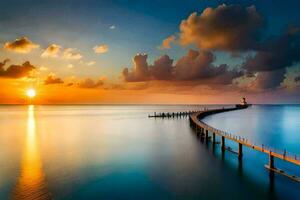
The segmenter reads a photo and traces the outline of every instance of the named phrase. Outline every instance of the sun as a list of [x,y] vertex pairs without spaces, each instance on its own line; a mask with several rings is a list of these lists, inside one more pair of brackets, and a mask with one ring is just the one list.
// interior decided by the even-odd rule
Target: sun
[[35,89],[31,89],[33,88],[29,89],[26,91],[26,95],[30,98],[34,98],[36,96],[36,92]]

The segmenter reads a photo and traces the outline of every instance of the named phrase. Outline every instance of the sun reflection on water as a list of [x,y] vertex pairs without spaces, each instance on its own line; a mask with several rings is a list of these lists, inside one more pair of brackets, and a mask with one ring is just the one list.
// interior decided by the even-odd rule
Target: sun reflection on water
[[46,185],[45,180],[45,176],[43,171],[39,148],[38,145],[36,132],[35,113],[34,106],[29,104],[27,115],[27,130],[25,142],[23,150],[22,160],[21,163],[20,176],[14,189],[13,194],[13,199],[52,199]]

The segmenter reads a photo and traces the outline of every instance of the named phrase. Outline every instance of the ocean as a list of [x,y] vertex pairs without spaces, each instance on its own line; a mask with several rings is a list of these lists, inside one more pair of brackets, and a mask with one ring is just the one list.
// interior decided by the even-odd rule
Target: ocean
[[[187,117],[162,119],[148,118],[148,114],[167,111],[171,112],[223,107],[224,105],[75,105],[57,106],[37,105],[33,106],[0,106],[0,199],[114,199],[231,199],[276,199],[295,200],[300,198],[300,184],[280,175],[270,176],[269,172],[264,166],[268,161],[268,156],[245,147],[242,161],[238,161],[237,156],[230,152],[221,153],[220,145],[213,146],[202,141],[196,136],[189,125]],[[208,116],[203,120],[214,127],[239,135],[257,143],[300,155],[300,105],[254,105],[246,109]],[[275,160],[276,166],[300,177],[300,167],[280,160]],[[225,143],[234,149],[238,146],[229,141]]]

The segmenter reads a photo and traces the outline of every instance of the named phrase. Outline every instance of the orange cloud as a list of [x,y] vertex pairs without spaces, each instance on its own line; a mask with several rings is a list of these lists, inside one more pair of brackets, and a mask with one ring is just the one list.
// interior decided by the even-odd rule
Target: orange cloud
[[39,45],[34,43],[31,41],[26,37],[21,37],[23,38],[16,39],[15,41],[11,42],[6,42],[4,45],[4,49],[18,53],[26,54],[27,53],[31,52],[31,50],[39,47]]
[[35,66],[31,65],[29,61],[24,62],[22,65],[11,65],[5,69],[4,66],[8,61],[7,59],[0,63],[0,77],[11,78],[19,78],[26,77],[30,76],[32,71],[36,68]]
[[93,49],[95,53],[100,54],[106,53],[109,49],[108,45],[104,44],[96,46],[93,48]]
[[46,85],[53,84],[60,84],[64,83],[62,79],[56,77],[52,74],[50,74],[50,76],[49,74],[45,80],[44,81],[45,86]]
[[78,83],[78,87],[83,88],[96,88],[104,85],[104,83],[103,79],[98,79],[100,80],[95,81],[89,78],[85,78],[87,79],[82,80]]
[[147,54],[140,54],[136,55],[133,59],[134,65],[132,69],[124,68],[122,74],[125,81],[130,82],[134,82],[156,80],[164,80],[175,81],[182,80],[189,81],[194,80],[201,81],[206,84],[231,84],[234,79],[239,77],[243,75],[242,71],[234,70],[230,70],[228,66],[224,64],[217,66],[213,65],[214,59],[215,59],[213,53],[208,51],[201,51],[189,50],[187,54],[180,58],[173,66],[173,60],[167,55],[162,56],[154,61],[154,65],[148,65],[147,60]]
[[161,48],[166,49],[170,49],[171,47],[171,43],[177,42],[176,41],[176,37],[174,35],[170,35],[170,36],[163,40],[162,43]]
[[45,58],[48,57],[58,57],[58,55],[62,47],[59,45],[55,44],[51,44],[51,45],[47,47],[41,55],[41,57]]
[[239,51],[248,50],[254,48],[257,44],[260,37],[259,32],[263,25],[263,19],[254,6],[244,8],[244,7],[237,5],[228,5],[223,4],[214,9],[215,8],[206,8],[198,17],[197,13],[192,13],[187,19],[182,21],[180,25],[180,42],[182,45],[195,44],[201,49]]

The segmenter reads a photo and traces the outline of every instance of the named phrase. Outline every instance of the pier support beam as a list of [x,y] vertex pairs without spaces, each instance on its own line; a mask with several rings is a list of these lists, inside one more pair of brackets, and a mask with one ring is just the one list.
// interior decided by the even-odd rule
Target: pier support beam
[[206,130],[205,133],[205,138],[207,142],[208,139],[208,130]]
[[223,135],[221,138],[221,150],[224,151],[225,151],[225,138]]
[[270,152],[269,157],[269,167],[270,169],[274,169],[275,168],[274,163],[274,157],[273,154],[272,156]]
[[238,143],[238,159],[242,159],[243,153],[243,145],[240,143]]
[[215,144],[215,133],[213,131],[212,140],[213,144]]

